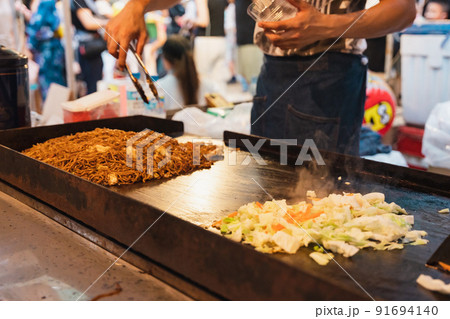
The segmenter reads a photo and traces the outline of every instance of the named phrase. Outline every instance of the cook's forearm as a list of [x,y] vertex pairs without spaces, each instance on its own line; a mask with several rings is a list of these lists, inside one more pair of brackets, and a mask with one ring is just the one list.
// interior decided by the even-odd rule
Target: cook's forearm
[[390,33],[402,30],[412,24],[416,15],[415,0],[382,0],[379,4],[365,11],[361,11],[342,15],[330,15],[330,38],[336,38],[342,35],[346,38],[374,38],[383,36]]

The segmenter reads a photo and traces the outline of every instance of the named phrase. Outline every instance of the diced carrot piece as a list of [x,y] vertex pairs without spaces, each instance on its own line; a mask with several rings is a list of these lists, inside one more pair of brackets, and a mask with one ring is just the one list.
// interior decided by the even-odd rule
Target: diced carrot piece
[[288,223],[293,224],[297,222],[302,222],[302,221],[310,219],[309,215],[311,211],[312,207],[312,205],[308,203],[305,211],[294,212],[290,214],[289,213],[290,210],[288,210],[288,214],[285,215],[284,218]]
[[305,214],[309,214],[312,208],[312,205],[311,204],[307,204],[307,207],[305,211]]
[[296,220],[298,217],[297,215],[293,215],[289,216],[290,215],[285,215],[284,218],[288,223],[293,224],[294,224]]
[[303,222],[308,220],[313,219],[320,216],[320,215],[324,213],[325,212],[321,211],[319,212],[314,214],[304,215],[303,215],[299,221]]
[[222,222],[222,220],[218,220],[220,221],[217,221],[211,225],[214,227],[218,227],[221,226]]
[[257,202],[255,203],[258,208],[263,209],[263,205],[261,203]]
[[279,224],[274,224],[273,226],[272,224],[272,229],[275,231],[279,231],[285,228],[283,225]]
[[236,211],[232,213],[227,216],[231,218],[234,217],[239,213]]
[[439,261],[438,264],[445,270],[450,272],[450,265],[447,264],[443,262]]

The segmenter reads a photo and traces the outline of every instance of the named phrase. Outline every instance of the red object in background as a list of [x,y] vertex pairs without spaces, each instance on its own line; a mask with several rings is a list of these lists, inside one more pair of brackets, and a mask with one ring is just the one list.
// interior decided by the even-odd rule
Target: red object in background
[[387,83],[379,77],[369,72],[367,86],[366,95],[365,110],[363,124],[368,124],[372,130],[383,136],[392,126],[396,111],[396,102],[394,94]]
[[117,117],[120,116],[120,106],[119,101],[120,93],[110,90],[103,90],[88,95],[73,101],[64,102],[62,105],[65,123],[93,120]]
[[401,126],[398,131],[397,146],[397,150],[405,154],[422,158],[426,157],[422,153],[422,141],[424,133],[424,129],[414,127],[406,126]]
[[426,170],[427,166],[424,162],[424,156],[422,153],[422,141],[424,133],[424,129],[413,127],[407,126],[403,126],[399,127],[397,141],[397,150],[401,152],[404,156],[406,160],[409,167],[412,168],[422,170]]
[[69,111],[65,109],[63,110],[64,118],[64,123],[68,123],[84,121],[103,119],[118,117],[120,116],[120,111],[119,104],[115,102],[111,102],[106,104],[87,111],[73,112]]

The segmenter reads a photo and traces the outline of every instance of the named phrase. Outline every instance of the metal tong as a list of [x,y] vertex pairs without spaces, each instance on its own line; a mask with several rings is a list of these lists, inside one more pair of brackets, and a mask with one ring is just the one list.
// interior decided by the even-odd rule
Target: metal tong
[[[141,58],[137,53],[135,48],[133,44],[130,44],[130,49],[136,58],[139,64],[144,71],[146,77],[146,81],[155,98],[156,98],[159,104],[160,101],[159,94],[153,81]],[[143,101],[148,104],[149,100],[137,78],[133,75],[127,64],[125,65],[126,69],[129,75],[129,76],[137,90]]]

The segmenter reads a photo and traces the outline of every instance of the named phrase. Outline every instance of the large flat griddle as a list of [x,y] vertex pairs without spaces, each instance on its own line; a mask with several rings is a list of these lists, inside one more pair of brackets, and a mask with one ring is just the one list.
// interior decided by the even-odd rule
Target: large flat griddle
[[[441,300],[447,297],[421,289],[414,281],[422,273],[447,280],[449,276],[424,266],[426,261],[450,232],[449,216],[438,214],[439,210],[450,206],[450,177],[442,176],[332,153],[321,152],[327,166],[319,166],[308,161],[301,166],[292,165],[300,151],[300,147],[288,147],[288,165],[279,165],[279,147],[271,146],[267,140],[261,149],[266,165],[260,165],[253,160],[247,165],[240,165],[249,154],[241,140],[249,139],[254,146],[256,137],[225,132],[225,144],[236,138],[239,151],[226,149],[224,161],[214,163],[213,168],[166,180],[107,188],[97,185],[22,155],[19,151],[50,138],[100,127],[116,128],[138,131],[148,128],[176,137],[182,135],[182,123],[138,116],[126,118],[77,123],[48,127],[12,130],[0,132],[0,180],[54,207],[100,234],[126,246],[131,244],[146,230],[151,227],[130,250],[165,267],[224,299],[323,300],[383,299],[388,300]],[[394,201],[415,216],[415,229],[427,230],[430,243],[424,246],[408,246],[401,250],[385,252],[364,250],[350,259],[339,256],[326,267],[319,266],[307,255],[312,251],[303,247],[294,255],[279,254],[268,255],[257,252],[251,247],[234,242],[202,228],[248,202],[274,199],[286,199],[291,203],[305,199],[305,192],[310,189],[315,190],[320,197],[332,192],[384,192],[388,201]]]

